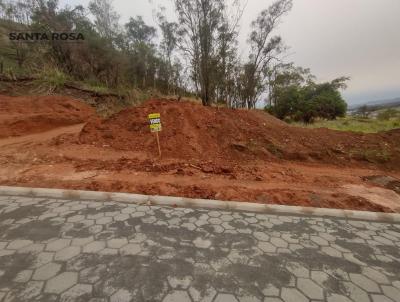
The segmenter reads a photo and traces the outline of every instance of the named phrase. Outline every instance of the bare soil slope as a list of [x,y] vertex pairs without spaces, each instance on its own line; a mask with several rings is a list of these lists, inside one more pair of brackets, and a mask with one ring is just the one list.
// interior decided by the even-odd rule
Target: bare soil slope
[[[0,96],[0,184],[127,192],[268,203],[392,212],[400,212],[400,163],[400,130],[370,135],[334,131],[323,129],[310,130],[290,126],[260,111],[235,110],[205,107],[194,103],[163,100],[151,100],[138,107],[133,107],[120,112],[107,119],[99,119],[90,106],[67,97],[12,97]],[[158,159],[155,137],[149,130],[147,114],[160,111],[163,128],[160,137],[163,155]]]
[[96,115],[94,109],[79,101],[66,97],[45,96],[31,97],[13,97],[0,95],[0,138],[10,137],[42,132],[58,127],[81,123]]
[[163,153],[163,157],[171,158],[196,160],[200,162],[209,161],[224,163],[233,161],[238,164],[254,159],[273,161],[281,159],[328,163],[349,165],[349,161],[355,162],[362,161],[385,166],[390,169],[400,170],[400,129],[378,134],[361,134],[350,132],[343,132],[324,129],[307,129],[291,126],[261,111],[236,110],[221,108],[205,107],[194,103],[163,100],[151,100],[139,107],[128,108],[106,120],[97,120],[89,122],[84,128],[80,136],[81,142],[102,146],[108,146],[119,150],[144,151],[150,156],[156,152],[154,137],[149,132],[147,114],[160,111],[163,128],[160,137]]

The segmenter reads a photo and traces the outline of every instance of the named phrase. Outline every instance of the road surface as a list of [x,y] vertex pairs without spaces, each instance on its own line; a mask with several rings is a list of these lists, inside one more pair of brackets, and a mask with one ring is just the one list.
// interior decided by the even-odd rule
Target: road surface
[[19,197],[13,196],[0,196],[0,301],[80,301],[101,302],[105,301],[222,302],[238,301],[291,302],[316,301],[393,302],[400,301],[400,224],[395,224],[310,217],[278,216],[244,212],[231,212],[211,210],[174,208],[119,203]]

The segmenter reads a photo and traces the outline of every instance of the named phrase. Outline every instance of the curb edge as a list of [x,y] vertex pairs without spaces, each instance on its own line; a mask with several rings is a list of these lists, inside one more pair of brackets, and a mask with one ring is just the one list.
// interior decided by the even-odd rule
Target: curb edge
[[154,195],[145,195],[126,193],[91,191],[56,189],[36,188],[22,187],[0,186],[0,195],[38,197],[64,199],[74,199],[104,201],[110,201],[127,203],[144,204],[175,207],[200,208],[234,211],[243,211],[279,215],[309,216],[316,217],[341,218],[344,219],[400,223],[400,214],[394,213],[371,212],[365,211],[347,210],[281,205],[251,203],[249,202],[227,201],[204,199],[195,199],[183,197],[162,196]]

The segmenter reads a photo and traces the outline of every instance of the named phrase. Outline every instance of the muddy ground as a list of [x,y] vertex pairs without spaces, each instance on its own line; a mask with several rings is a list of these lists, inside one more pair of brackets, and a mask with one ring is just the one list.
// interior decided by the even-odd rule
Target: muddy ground
[[[324,129],[305,129],[290,126],[261,111],[234,110],[221,108],[207,108],[194,103],[169,100],[151,100],[140,106],[126,109],[106,119],[101,119],[90,106],[68,97],[10,97],[2,95],[0,101],[0,185],[10,185],[114,191],[266,203],[393,212],[400,212],[400,130],[368,135]],[[160,111],[163,128],[160,139],[163,154],[160,159],[157,155],[157,147],[154,134],[149,132],[147,114]]]

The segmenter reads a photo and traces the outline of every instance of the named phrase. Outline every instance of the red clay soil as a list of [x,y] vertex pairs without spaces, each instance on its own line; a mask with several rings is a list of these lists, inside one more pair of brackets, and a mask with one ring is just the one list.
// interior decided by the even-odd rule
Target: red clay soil
[[95,114],[94,109],[77,100],[74,100],[67,97],[57,96],[20,97],[13,97],[0,95],[0,138],[10,137],[42,132],[58,127],[81,123],[86,121]]
[[[98,118],[91,107],[73,99],[60,97],[24,97],[12,98],[0,95],[0,184],[28,186],[113,191],[256,202],[263,203],[393,212],[400,212],[400,195],[388,185],[371,181],[378,177],[393,184],[400,179],[400,130],[369,135],[320,129],[311,130],[291,126],[261,111],[235,110],[202,106],[194,103],[163,100],[151,100],[138,107],[132,107],[103,120]],[[155,136],[149,130],[147,114],[160,112],[163,129],[160,135],[162,157],[158,158]]]
[[228,162],[240,165],[249,160],[257,160],[275,161],[280,159],[313,162],[320,162],[348,166],[350,161],[355,163],[360,161],[386,167],[395,170],[400,170],[400,129],[378,134],[362,134],[324,129],[308,129],[291,126],[261,111],[236,110],[221,108],[205,107],[194,103],[163,100],[151,100],[139,107],[133,107],[116,114],[110,118],[102,121],[96,120],[89,122],[84,128],[80,136],[80,142],[100,146],[109,146],[114,149],[146,152],[148,156],[157,155],[157,149],[154,136],[149,135],[149,129],[147,115],[154,112],[160,112],[163,129],[160,135],[160,141],[164,158],[187,159],[203,163],[208,161],[221,164]]

